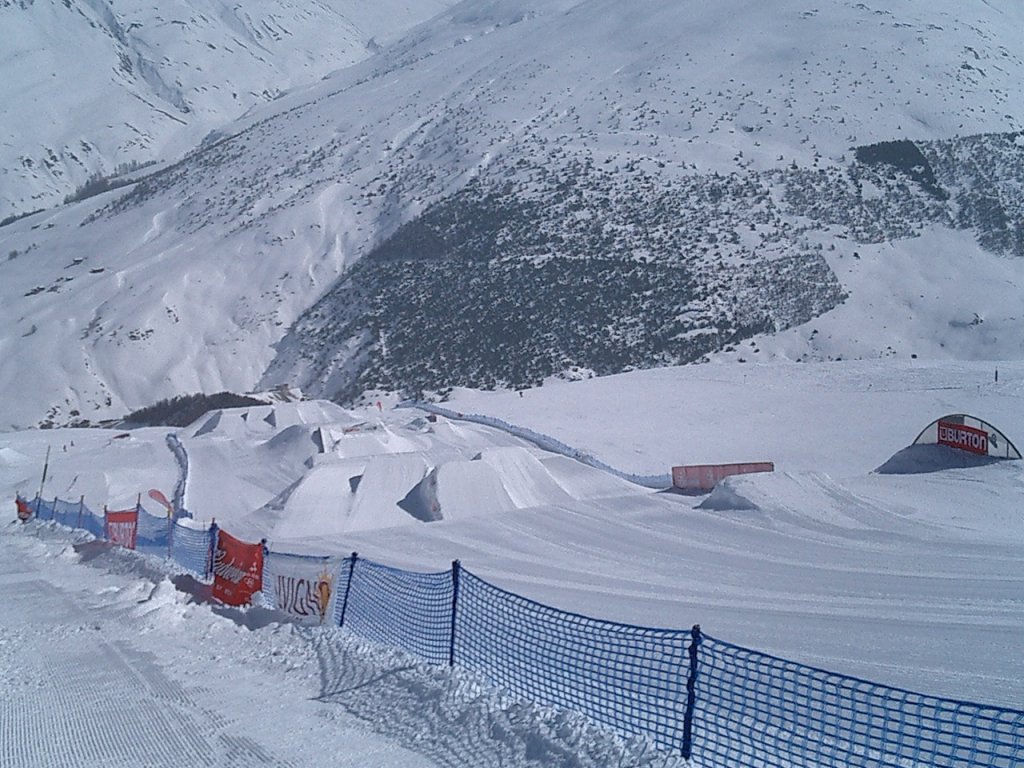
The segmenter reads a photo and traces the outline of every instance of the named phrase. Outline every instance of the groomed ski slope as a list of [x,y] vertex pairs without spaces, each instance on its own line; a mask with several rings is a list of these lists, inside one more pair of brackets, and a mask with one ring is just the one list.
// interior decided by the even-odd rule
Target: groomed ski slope
[[[455,392],[452,410],[491,415],[546,434],[627,471],[654,474],[677,462],[776,460],[777,472],[728,480],[709,497],[659,493],[627,483],[494,429],[398,409],[272,406],[275,418],[202,420],[176,433],[189,456],[188,509],[249,540],[267,536],[274,550],[359,555],[419,572],[446,570],[454,558],[490,582],[559,608],[634,624],[684,628],[698,622],[715,637],[810,665],[935,695],[1024,709],[1024,524],[1021,513],[1024,467],[1019,461],[917,474],[885,475],[872,473],[936,417],[959,410],[988,419],[1019,445],[1024,441],[1024,365],[1017,363],[903,363],[882,361],[818,365],[704,366],[632,373],[514,393]],[[333,636],[327,644],[260,611],[210,610],[162,580],[161,565],[128,566],[122,553],[93,558],[66,548],[66,534],[13,526],[1,528],[6,584],[49,579],[99,617],[101,639],[155,655],[167,676],[179,660],[200,679],[218,680],[228,659],[290,679],[267,705],[238,682],[235,706],[258,711],[258,747],[304,765],[306,747],[273,752],[270,746],[290,744],[291,714],[316,722],[337,717],[306,705],[329,687],[332,712],[354,712],[390,741],[444,765],[519,765],[537,744],[581,765],[619,763],[574,726],[552,738],[548,716],[536,715],[439,671]],[[172,488],[179,468],[161,429],[145,429],[121,439],[97,430],[8,433],[0,436],[0,492],[34,494],[46,445],[54,448],[44,496],[74,498],[88,489],[90,505],[130,506],[149,487]],[[324,683],[323,653],[332,653],[334,674],[365,663],[352,685]],[[62,616],[56,638],[73,631],[91,637],[71,616]],[[291,684],[305,685],[301,706],[288,707]],[[378,764],[414,765],[396,751]],[[17,672],[17,655],[5,651],[4,665]],[[28,643],[27,626],[11,642]],[[141,625],[140,646],[129,645]]]
[[570,713],[555,713],[510,700],[464,673],[417,663],[406,656],[366,644],[338,630],[300,629],[265,609],[238,610],[212,606],[194,582],[166,571],[160,562],[115,550],[43,522],[0,526],[0,669],[5,692],[0,701],[0,764],[7,768],[74,768],[103,765],[112,768],[207,766],[297,768],[322,766],[400,768],[557,765],[683,765],[679,758],[654,752],[644,742],[625,741]]

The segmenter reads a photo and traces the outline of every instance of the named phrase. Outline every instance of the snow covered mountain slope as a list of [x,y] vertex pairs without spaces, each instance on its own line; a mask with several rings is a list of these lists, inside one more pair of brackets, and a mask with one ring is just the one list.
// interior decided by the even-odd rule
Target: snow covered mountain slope
[[432,16],[453,3],[442,0],[382,0],[372,3],[326,0],[309,3],[290,0],[259,0],[242,5],[221,0],[175,0],[153,4],[138,1],[66,0],[62,2],[0,1],[0,126],[0,218],[55,205],[96,175],[107,177],[137,165],[173,158],[192,147],[210,130],[297,85],[305,84],[368,56],[382,40]]
[[[465,0],[368,59],[307,88],[295,90],[213,134],[201,149],[133,185],[0,228],[4,359],[19,361],[0,372],[0,424],[7,426],[104,418],[181,392],[294,383],[325,397],[379,385],[407,389],[530,383],[573,366],[605,372],[736,353],[741,340],[771,345],[772,353],[787,357],[1020,357],[1020,230],[1021,141],[1024,9],[1017,3],[905,2],[893,11],[845,1],[815,11],[800,2],[624,5],[603,0]],[[471,332],[497,362],[477,371],[480,354],[450,355]],[[586,357],[573,339],[596,340]]]

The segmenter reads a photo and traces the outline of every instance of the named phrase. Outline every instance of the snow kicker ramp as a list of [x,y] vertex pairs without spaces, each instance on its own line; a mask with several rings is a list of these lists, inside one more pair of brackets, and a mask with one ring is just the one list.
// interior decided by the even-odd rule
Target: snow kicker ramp
[[518,508],[526,508],[566,503],[572,500],[571,496],[554,478],[541,461],[524,447],[510,447],[486,448],[476,458],[493,468],[501,479],[503,486],[512,502]]
[[462,520],[492,513],[512,510],[517,507],[506,490],[498,473],[492,466],[482,461],[450,461],[435,468],[418,487],[418,502],[426,508],[427,520]]
[[413,524],[419,521],[401,503],[429,472],[427,460],[421,453],[406,454],[384,454],[316,466],[302,478],[288,497],[272,533],[272,539],[276,541],[307,539]]
[[[272,541],[336,535],[344,533],[353,498],[353,479],[362,475],[364,464],[363,460],[317,466],[307,472],[291,491],[281,508],[277,521],[271,530]],[[272,510],[262,510],[256,515],[273,514]]]
[[778,472],[728,477],[718,483],[708,497],[698,508],[723,512],[733,511],[756,519],[758,523],[779,530],[792,530],[816,536],[863,539],[871,539],[880,536],[920,535],[923,523],[908,517],[899,510],[862,497],[842,485],[825,473],[799,473]]
[[552,454],[539,461],[555,480],[574,500],[587,500],[631,496],[653,493],[650,488],[639,486],[603,470],[589,466],[566,456]]
[[370,459],[355,491],[355,496],[344,531],[371,530],[415,523],[418,519],[400,504],[412,490],[421,482],[430,470],[425,456],[418,453],[378,455]]

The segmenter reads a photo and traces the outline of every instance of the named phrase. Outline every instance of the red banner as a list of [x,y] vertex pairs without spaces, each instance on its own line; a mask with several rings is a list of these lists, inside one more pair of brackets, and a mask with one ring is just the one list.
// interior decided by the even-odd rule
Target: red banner
[[981,455],[989,455],[989,434],[984,430],[964,425],[947,422],[939,420],[938,425],[938,443]]
[[747,463],[678,466],[672,468],[672,477],[674,487],[690,491],[711,491],[718,482],[726,477],[734,475],[761,472],[774,472],[774,462],[749,462]]
[[17,518],[23,522],[29,520],[32,516],[32,510],[28,503],[20,497],[16,497]]
[[136,549],[136,542],[138,519],[138,509],[115,511],[105,510],[105,531],[106,539],[110,542],[132,550]]
[[219,529],[217,544],[214,557],[214,571],[213,596],[227,605],[240,606],[250,604],[253,593],[262,591],[263,552],[262,544],[252,544],[244,542]]

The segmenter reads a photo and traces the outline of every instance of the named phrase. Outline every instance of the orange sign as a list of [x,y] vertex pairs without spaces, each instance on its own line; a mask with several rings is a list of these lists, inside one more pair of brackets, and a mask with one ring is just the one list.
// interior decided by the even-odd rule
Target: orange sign
[[262,590],[263,550],[262,544],[251,544],[240,540],[219,529],[214,558],[214,580],[212,592],[214,597],[227,605],[240,606],[249,604],[253,594]]

